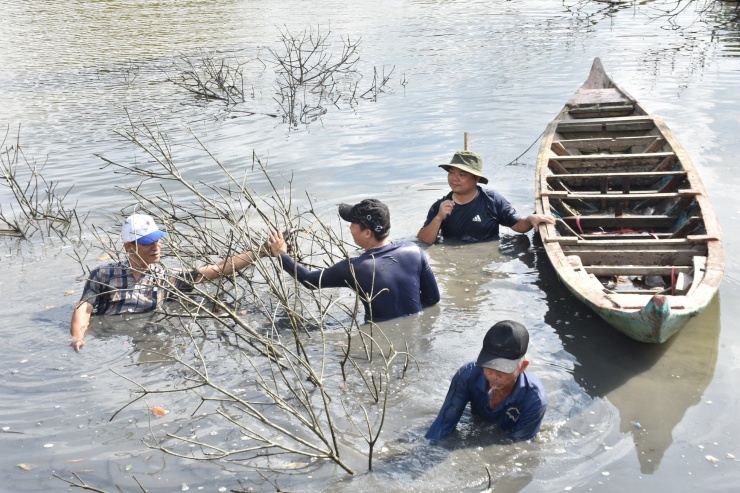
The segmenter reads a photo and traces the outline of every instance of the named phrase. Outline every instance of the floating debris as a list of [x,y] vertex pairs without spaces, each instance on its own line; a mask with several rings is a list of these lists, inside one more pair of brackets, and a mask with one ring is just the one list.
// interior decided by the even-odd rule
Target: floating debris
[[50,448],[54,446],[54,444],[50,443],[46,443],[48,444],[44,444],[44,448]]
[[705,458],[709,461],[715,464],[719,462],[719,459],[711,455],[706,455]]
[[603,471],[601,474],[604,476],[608,476],[611,474],[607,471]]
[[155,416],[162,417],[164,416],[169,412],[163,408],[159,406],[154,406],[151,410],[151,411]]
[[63,294],[66,296],[68,296],[74,294],[74,290],[68,290]]
[[17,468],[18,467],[24,470],[29,471],[39,467],[33,464],[19,463],[21,464],[17,464]]

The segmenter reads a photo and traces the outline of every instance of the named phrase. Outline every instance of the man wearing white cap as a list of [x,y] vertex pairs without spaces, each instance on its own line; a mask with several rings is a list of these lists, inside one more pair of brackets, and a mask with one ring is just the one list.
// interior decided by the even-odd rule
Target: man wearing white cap
[[547,397],[543,386],[535,375],[525,371],[529,363],[525,357],[530,337],[525,326],[518,322],[507,320],[499,322],[489,329],[484,339],[477,361],[468,363],[460,368],[453,378],[444,403],[437,417],[425,435],[429,440],[438,440],[453,432],[469,402],[472,414],[492,422],[514,440],[531,440],[538,432],[547,407]]
[[536,232],[540,223],[555,224],[555,219],[550,215],[532,214],[525,216],[520,216],[507,200],[499,193],[491,189],[483,188],[478,184],[488,184],[488,179],[482,175],[483,160],[477,153],[469,151],[457,151],[450,162],[438,166],[448,171],[447,177],[451,192],[434,203],[430,208],[425,222],[417,237],[426,243],[433,244],[440,238],[453,238],[467,242],[473,242],[499,239],[499,225],[506,226],[519,233],[525,233],[534,228]]
[[256,256],[252,251],[235,255],[216,264],[201,267],[189,272],[171,273],[159,264],[161,257],[161,247],[160,240],[167,234],[160,230],[151,216],[144,214],[133,214],[127,218],[122,226],[121,234],[127,259],[123,261],[100,266],[92,270],[86,282],[80,301],[73,313],[70,330],[73,339],[70,345],[78,352],[85,343],[84,336],[93,313],[97,315],[109,315],[125,313],[138,313],[153,310],[160,306],[171,290],[187,290],[195,283],[218,278],[223,275],[229,275],[236,270],[241,270],[255,261]]

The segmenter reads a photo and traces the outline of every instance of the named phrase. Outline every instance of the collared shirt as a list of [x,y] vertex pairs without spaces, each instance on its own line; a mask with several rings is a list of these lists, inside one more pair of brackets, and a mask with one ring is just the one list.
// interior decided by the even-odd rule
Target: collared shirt
[[343,260],[328,268],[311,271],[296,262],[287,254],[281,254],[283,269],[295,277],[306,287],[310,289],[337,287],[348,287],[357,292],[365,309],[365,320],[381,321],[420,312],[424,307],[433,305],[439,302],[440,296],[436,280],[425,252],[415,243],[407,242],[392,242],[386,245],[368,250],[358,257]]
[[128,261],[124,261],[100,266],[92,270],[86,282],[81,299],[93,305],[95,315],[109,315],[125,313],[139,313],[153,310],[160,306],[172,290],[187,291],[191,289],[194,282],[200,275],[197,270],[177,275],[169,272],[159,264],[154,264],[136,280],[133,275],[133,271]]
[[[453,238],[467,242],[473,242],[499,239],[499,225],[510,227],[517,223],[521,218],[511,204],[499,193],[490,189],[484,189],[478,186],[478,193],[475,199],[466,204],[455,204],[450,215],[441,223],[440,232],[443,238]],[[452,191],[449,194],[435,202],[429,210],[424,226],[428,226],[439,211],[440,204],[444,201],[452,199]]]
[[539,379],[535,375],[525,371],[519,375],[512,393],[492,409],[489,407],[490,397],[488,393],[488,384],[482,368],[478,366],[472,361],[461,367],[453,378],[444,403],[437,417],[426,434],[426,439],[437,440],[443,438],[454,430],[469,402],[472,413],[494,423],[514,440],[531,440],[539,430],[547,405],[546,393]]

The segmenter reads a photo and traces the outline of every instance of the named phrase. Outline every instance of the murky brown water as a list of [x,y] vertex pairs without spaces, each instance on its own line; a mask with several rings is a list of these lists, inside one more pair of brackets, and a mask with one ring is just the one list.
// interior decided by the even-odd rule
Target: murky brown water
[[[446,188],[444,173],[436,166],[462,146],[462,132],[470,132],[472,149],[483,155],[491,181],[522,213],[532,209],[536,140],[546,125],[585,78],[593,58],[600,55],[608,72],[649,110],[663,117],[691,154],[716,206],[725,239],[726,275],[718,298],[674,339],[658,347],[628,341],[573,299],[557,280],[535,238],[510,235],[495,243],[462,247],[446,244],[428,249],[444,295],[440,306],[387,327],[394,337],[407,340],[419,364],[394,391],[373,472],[350,477],[336,467],[314,463],[270,478],[290,491],[480,491],[486,488],[488,466],[498,491],[736,491],[740,486],[738,437],[736,375],[740,362],[738,331],[740,268],[734,248],[740,209],[735,200],[735,159],[740,153],[738,28],[724,25],[721,11],[690,24],[696,9],[688,9],[674,22],[657,16],[663,1],[638,5],[597,2],[579,9],[576,2],[437,1],[325,2],[215,2],[79,1],[61,3],[5,2],[0,8],[0,124],[19,136],[27,157],[47,162],[44,175],[58,183],[91,224],[113,227],[111,216],[133,202],[115,186],[129,180],[104,167],[98,155],[129,162],[134,151],[111,131],[125,124],[126,115],[157,122],[173,140],[180,164],[192,179],[217,184],[225,182],[192,146],[191,129],[231,170],[244,170],[255,151],[276,175],[290,176],[298,207],[307,207],[306,191],[318,210],[333,218],[335,204],[374,195],[391,205],[394,239],[413,239],[430,205]],[[5,355],[0,364],[3,491],[58,491],[66,486],[52,474],[70,478],[73,471],[105,491],[138,491],[135,476],[149,492],[273,490],[251,467],[190,462],[146,449],[140,441],[149,429],[143,408],[132,408],[110,421],[110,416],[129,401],[134,387],[109,369],[151,384],[179,377],[171,368],[132,366],[173,343],[166,335],[132,326],[99,332],[78,355],[67,350],[69,317],[81,287],[69,244],[36,238],[29,242],[0,239],[0,287]],[[298,32],[315,26],[362,41],[358,70],[369,80],[375,67],[395,70],[387,91],[375,102],[364,100],[353,106],[329,107],[320,120],[291,130],[279,117],[270,70],[247,65],[254,96],[233,111],[199,101],[164,79],[178,56],[205,48],[249,60],[278,43],[281,28]],[[451,373],[477,353],[480,335],[496,320],[519,318],[532,330],[531,366],[548,389],[550,405],[542,431],[534,443],[514,445],[491,443],[490,435],[465,419],[456,438],[432,447],[422,437],[444,398]],[[167,426],[176,427],[187,421],[188,402],[173,400]],[[349,463],[364,472],[363,447],[348,437]],[[228,432],[205,419],[197,425],[215,434]],[[0,203],[5,211],[11,199],[3,187]],[[254,179],[253,188],[264,190],[264,180]]]

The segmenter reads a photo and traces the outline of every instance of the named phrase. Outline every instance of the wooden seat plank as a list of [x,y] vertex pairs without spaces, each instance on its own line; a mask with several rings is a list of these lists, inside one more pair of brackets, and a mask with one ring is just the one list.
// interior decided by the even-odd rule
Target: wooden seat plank
[[576,108],[588,107],[595,105],[634,105],[635,101],[629,97],[623,92],[614,87],[596,87],[592,88],[584,87],[579,90],[568,102],[568,109],[571,111]]
[[562,179],[570,181],[576,180],[580,178],[623,178],[627,177],[632,178],[661,178],[679,176],[686,176],[686,171],[667,171],[653,172],[647,171],[649,172],[599,172],[556,174],[549,175],[545,178],[549,179]]
[[624,116],[628,115],[634,111],[634,105],[629,104],[619,105],[608,105],[596,104],[596,105],[571,108],[569,111],[570,116],[577,119],[583,119],[596,116],[601,117],[611,117]]
[[567,243],[571,246],[587,246],[590,248],[595,248],[604,247],[608,250],[615,251],[620,247],[624,247],[624,249],[634,248],[640,251],[652,248],[675,248],[704,243],[717,240],[716,237],[709,235],[690,235],[684,238],[651,239],[637,240],[613,238],[598,240],[582,240],[577,238],[567,237],[552,237],[544,239],[547,243],[560,242]]
[[583,267],[586,272],[591,273],[597,276],[610,276],[614,275],[629,276],[637,276],[654,275],[665,276],[676,275],[680,273],[687,274],[691,274],[694,269],[693,265],[674,266],[670,265],[665,266],[645,265],[631,265],[627,266],[621,265],[602,265],[596,266],[588,265]]
[[595,123],[603,124],[606,123],[641,123],[648,122],[653,123],[653,118],[648,115],[639,115],[635,116],[610,117],[604,118],[580,119],[576,122],[572,122],[568,120],[559,122],[558,129],[560,128],[560,125],[564,125],[572,123],[585,125]]
[[676,154],[672,152],[653,152],[655,153],[625,154],[588,154],[561,156],[557,158],[560,163],[565,165],[565,163],[584,161],[602,162],[606,162],[628,160],[631,162],[648,160],[653,161],[660,159],[661,160],[667,157],[672,157]]
[[[686,171],[667,171],[665,172],[612,172],[552,174],[545,177],[547,183],[554,189],[561,188],[561,184],[577,187],[586,187],[606,193],[608,189],[619,186],[624,187],[625,183],[637,190],[661,192],[673,191],[686,180]],[[670,184],[671,189],[666,188],[666,184]]]
[[596,240],[610,238],[618,238],[624,240],[632,239],[639,240],[656,239],[654,238],[663,239],[670,239],[671,237],[670,233],[641,233],[637,232],[633,233],[612,233],[606,232],[604,233],[584,233],[580,234],[580,237],[585,240]]
[[618,116],[620,117],[588,118],[564,121],[559,122],[556,131],[560,133],[571,132],[602,132],[631,131],[642,130],[649,131],[655,129],[655,122],[648,116]]
[[[664,289],[656,288],[651,290],[637,289],[608,289],[608,293],[619,294],[626,294],[649,295],[654,295],[665,291]],[[645,305],[641,305],[636,308],[641,308]],[[621,308],[626,308],[625,306]]]
[[610,215],[603,215],[568,216],[560,218],[570,226],[575,226],[580,222],[582,228],[585,229],[597,227],[614,228],[667,228],[671,226],[678,220],[678,216],[656,215],[625,215],[617,217]]
[[577,173],[581,171],[592,172],[596,170],[600,172],[650,172],[671,171],[675,169],[679,159],[673,154],[654,153],[639,155],[636,159],[628,154],[624,155],[599,155],[595,154],[585,155],[552,156],[549,161],[557,161],[561,167],[571,173]]
[[663,200],[678,197],[683,197],[699,195],[700,192],[693,190],[682,190],[678,192],[666,193],[640,192],[625,193],[617,192],[612,192],[605,194],[597,192],[589,193],[580,192],[572,193],[565,191],[547,191],[540,194],[555,200],[591,200],[614,201],[626,201],[656,199]]
[[706,248],[685,248],[670,248],[647,250],[627,249],[615,250],[579,245],[561,245],[565,254],[579,256],[583,264],[592,266],[597,265],[633,264],[638,265],[650,264],[663,265],[689,265],[695,256],[706,256]]
[[660,147],[652,148],[656,141],[661,141],[665,144],[665,139],[651,135],[649,136],[606,137],[593,138],[571,139],[564,139],[555,141],[564,149],[592,150],[605,149],[619,149],[636,147],[640,147],[653,150],[649,150],[642,151],[642,153],[651,152],[657,152]]

